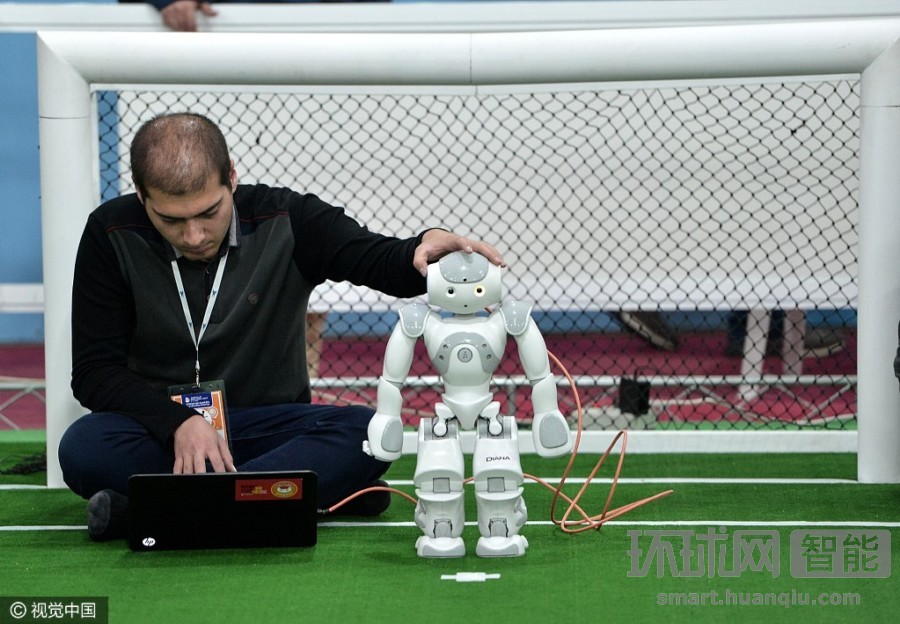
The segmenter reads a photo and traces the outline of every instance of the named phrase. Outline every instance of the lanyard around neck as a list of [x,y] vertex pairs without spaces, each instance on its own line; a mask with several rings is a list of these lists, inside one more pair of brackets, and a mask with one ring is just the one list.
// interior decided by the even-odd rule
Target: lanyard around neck
[[172,268],[186,323],[193,342],[195,346],[195,384],[199,385],[200,379],[200,370],[199,347],[209,323],[223,277],[228,254],[227,250],[219,262],[210,294],[208,298],[203,319],[198,334],[195,330],[186,294],[177,260],[172,260]]

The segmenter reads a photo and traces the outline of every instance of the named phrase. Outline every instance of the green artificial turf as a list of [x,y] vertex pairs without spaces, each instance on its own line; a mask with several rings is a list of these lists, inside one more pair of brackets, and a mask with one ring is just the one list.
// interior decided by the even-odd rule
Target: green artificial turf
[[[477,528],[469,525],[463,535],[470,553],[461,559],[429,560],[417,557],[413,546],[420,532],[411,524],[413,506],[398,496],[384,516],[376,519],[336,518],[319,526],[319,544],[313,548],[131,553],[123,542],[91,543],[84,530],[85,502],[64,489],[0,489],[0,592],[0,596],[108,596],[111,622],[299,622],[337,622],[518,623],[570,621],[689,622],[801,622],[892,621],[900,607],[900,595],[892,578],[809,579],[792,577],[788,566],[790,533],[809,522],[840,521],[844,529],[870,522],[900,523],[900,489],[899,485],[735,483],[628,483],[618,486],[614,507],[671,487],[675,494],[637,510],[600,530],[570,536],[548,522],[551,494],[535,483],[525,486],[530,522],[522,531],[531,544],[524,558],[485,560],[474,555]],[[632,531],[687,530],[702,533],[759,529],[762,522],[786,523],[765,529],[778,531],[781,565],[779,577],[765,571],[745,571],[733,579],[707,573],[690,578],[654,568],[645,576],[632,576]],[[623,478],[855,479],[856,456],[839,454],[753,455],[631,455],[626,458]],[[525,471],[543,477],[558,477],[567,462],[527,456],[522,458]],[[606,481],[592,485],[582,503],[590,513],[599,513],[610,486]],[[41,442],[0,440],[0,457],[41,451]],[[776,605],[709,605],[713,592],[749,600],[770,598]],[[416,459],[404,456],[388,472],[389,481],[411,481]],[[850,606],[794,604],[790,602],[847,594],[860,604]],[[500,574],[498,579],[464,583],[440,578],[462,572]],[[578,458],[571,477],[585,477],[598,457],[584,455]],[[12,530],[8,527],[42,525],[77,527],[69,530]],[[475,521],[472,487],[467,488],[467,519]],[[900,573],[900,545],[890,555],[893,574]],[[34,478],[6,475],[0,481],[7,486]],[[617,457],[611,457],[599,477],[609,478]],[[691,599],[708,603],[697,605],[660,604]],[[565,490],[572,494],[581,486],[571,482]],[[890,528],[895,545],[900,529]],[[672,522],[656,526],[645,522]]]

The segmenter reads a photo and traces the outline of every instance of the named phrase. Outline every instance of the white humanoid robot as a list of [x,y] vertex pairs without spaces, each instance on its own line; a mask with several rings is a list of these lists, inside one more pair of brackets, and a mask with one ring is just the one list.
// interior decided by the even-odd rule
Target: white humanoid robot
[[[527,520],[515,417],[499,415],[500,405],[491,394],[490,382],[504,352],[508,335],[515,337],[524,371],[532,387],[534,446],[542,457],[562,456],[572,450],[572,435],[558,407],[556,382],[551,370],[544,340],[530,314],[531,306],[514,300],[500,303],[503,292],[500,268],[479,254],[456,252],[429,266],[427,278],[428,303],[453,314],[446,318],[423,303],[405,305],[385,351],[384,370],[378,386],[376,413],[369,426],[364,452],[387,462],[400,458],[402,444],[401,389],[410,371],[416,340],[423,338],[431,362],[440,373],[445,388],[433,418],[423,418],[419,425],[417,465],[414,478],[418,500],[414,519],[423,532],[415,545],[421,557],[459,557],[465,555],[463,486],[464,466],[459,430],[477,429],[473,461],[473,471],[480,537],[475,551],[482,557],[511,557],[523,555],[528,544],[519,531]],[[501,304],[488,316],[476,314],[495,304]]]

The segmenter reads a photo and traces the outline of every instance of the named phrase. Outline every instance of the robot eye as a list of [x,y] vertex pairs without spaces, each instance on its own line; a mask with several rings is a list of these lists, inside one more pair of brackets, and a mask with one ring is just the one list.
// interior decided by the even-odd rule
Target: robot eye
[[475,287],[474,291],[476,296],[480,296],[479,297],[484,295],[486,291],[484,287],[479,285],[479,286]]
[[453,287],[449,287],[446,292],[449,297],[451,297],[455,295],[455,290]]

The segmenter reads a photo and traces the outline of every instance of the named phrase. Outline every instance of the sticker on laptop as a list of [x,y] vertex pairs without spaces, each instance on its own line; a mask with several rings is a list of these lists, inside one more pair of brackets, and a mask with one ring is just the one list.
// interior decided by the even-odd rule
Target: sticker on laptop
[[249,479],[236,479],[235,484],[235,501],[285,500],[302,498],[302,479]]

